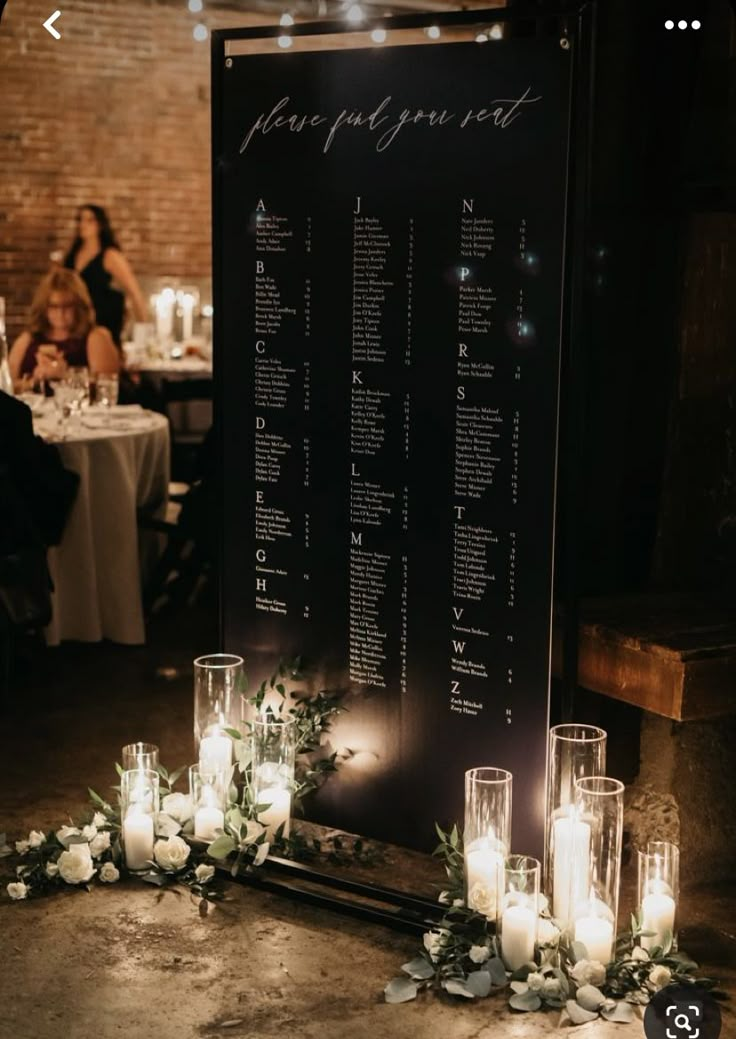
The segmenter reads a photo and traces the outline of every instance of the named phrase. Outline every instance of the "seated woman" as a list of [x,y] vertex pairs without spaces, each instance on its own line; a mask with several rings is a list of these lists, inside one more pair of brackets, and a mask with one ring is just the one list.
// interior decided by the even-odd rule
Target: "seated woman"
[[39,379],[62,377],[69,366],[87,366],[91,374],[120,372],[120,356],[107,329],[95,325],[95,316],[90,297],[85,285],[74,271],[63,269],[56,269],[47,274],[39,285],[31,305],[29,327],[14,342],[8,358],[11,374],[14,381],[24,377]]

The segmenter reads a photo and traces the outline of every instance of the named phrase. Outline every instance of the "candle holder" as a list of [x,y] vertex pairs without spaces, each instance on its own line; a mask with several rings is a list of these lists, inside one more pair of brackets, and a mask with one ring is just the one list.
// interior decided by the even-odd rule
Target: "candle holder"
[[257,813],[258,820],[266,827],[269,843],[274,840],[279,829],[283,825],[282,833],[285,838],[289,836],[292,798],[294,783],[297,731],[296,719],[291,716],[283,717],[267,711],[252,722],[252,792],[255,805],[261,808]]
[[211,843],[224,829],[229,777],[224,770],[210,770],[194,764],[189,770],[189,779],[194,825],[194,837]]
[[146,770],[157,771],[159,763],[159,747],[151,743],[135,742],[124,746],[121,751],[122,767],[124,771]]
[[156,771],[148,769],[134,769],[123,771],[121,779],[121,839],[123,847],[126,867],[133,872],[145,871],[153,858],[155,819],[159,809],[159,776]]
[[467,906],[493,920],[497,917],[499,896],[503,891],[504,863],[510,847],[511,830],[512,774],[505,770],[493,767],[479,767],[465,772],[465,816],[464,835],[465,889]]
[[551,901],[552,916],[565,928],[572,922],[572,906],[587,895],[587,889],[572,890],[573,875],[583,876],[582,862],[576,865],[572,858],[573,840],[583,859],[587,862],[587,851],[574,806],[576,780],[590,776],[601,776],[605,774],[607,733],[596,726],[577,724],[562,724],[550,729],[546,797],[544,880],[544,888]]
[[506,859],[504,871],[504,893],[498,917],[502,959],[509,970],[514,971],[528,963],[533,963],[537,936],[540,898],[541,863],[534,857],[513,855]]
[[658,947],[666,954],[670,951],[677,951],[676,915],[679,898],[679,847],[671,842],[650,841],[644,850],[638,850],[638,903],[642,931],[654,932],[650,936],[642,935],[640,941],[642,948],[648,951]]
[[240,695],[243,684],[243,657],[229,654],[213,654],[197,658],[194,662],[194,733],[200,764],[206,771],[217,770],[230,770],[232,763],[232,740],[223,730],[235,727]]
[[[587,897],[576,899],[572,912],[574,923],[574,940],[586,946],[588,959],[607,964],[614,954],[618,907],[623,823],[623,799],[624,785],[619,780],[598,776],[576,780],[576,807],[578,822],[572,841],[572,861],[576,870],[571,880],[573,894],[586,889]],[[587,870],[584,865],[587,851]]]

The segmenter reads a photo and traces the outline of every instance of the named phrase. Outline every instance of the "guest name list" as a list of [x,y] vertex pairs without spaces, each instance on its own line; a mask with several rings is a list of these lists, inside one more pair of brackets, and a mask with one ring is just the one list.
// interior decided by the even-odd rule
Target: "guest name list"
[[[223,147],[229,161],[215,188],[222,191],[223,409],[226,491],[225,644],[248,655],[300,651],[338,675],[352,696],[345,732],[380,763],[382,776],[365,778],[359,808],[335,782],[322,798],[321,814],[331,821],[417,845],[431,839],[431,820],[462,805],[462,770],[487,762],[512,769],[529,792],[543,784],[547,716],[565,155],[564,57],[537,45],[506,51],[493,71],[463,48],[420,48],[409,79],[397,52],[382,55],[384,102],[371,100],[370,52],[301,54],[290,64],[263,55],[240,60],[224,79]],[[428,109],[417,104],[418,93],[440,94],[439,82],[456,83]],[[381,805],[398,779],[402,792],[390,821]],[[341,83],[332,111],[315,83]],[[409,807],[418,788],[432,792],[426,813]],[[436,774],[443,760],[458,791]]]

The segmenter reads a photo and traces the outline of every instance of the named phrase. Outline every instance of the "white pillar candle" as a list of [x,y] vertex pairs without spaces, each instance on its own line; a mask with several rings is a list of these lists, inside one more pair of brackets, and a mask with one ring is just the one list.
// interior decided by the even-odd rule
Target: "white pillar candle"
[[211,735],[203,737],[200,743],[199,754],[199,764],[201,772],[223,772],[228,776],[232,763],[232,741],[228,736],[216,733]]
[[291,802],[291,794],[289,790],[281,787],[267,787],[258,792],[256,804],[269,806],[258,813],[258,819],[266,828],[269,842],[273,840],[279,826],[284,823],[283,836],[288,837],[290,828]]
[[196,811],[194,823],[195,831],[195,837],[211,842],[218,836],[216,830],[222,830],[224,827],[224,814],[219,808],[208,805],[204,805]]
[[502,915],[501,926],[501,944],[502,956],[508,968],[513,971],[518,969],[523,965],[533,961],[536,938],[537,918],[537,913],[527,906],[521,905],[512,905],[505,909]]
[[184,293],[181,300],[182,310],[182,337],[184,341],[190,339],[193,333],[194,297],[191,293]]
[[571,815],[557,819],[554,823],[553,882],[553,899],[552,916],[564,924],[572,920],[575,905],[586,898],[589,881],[588,875],[591,833],[589,824],[579,820]]
[[154,836],[154,827],[153,816],[147,813],[138,805],[132,805],[127,814],[123,824],[123,841],[126,865],[132,871],[145,869],[147,865],[153,858]]
[[160,342],[167,342],[171,337],[173,330],[174,306],[176,297],[174,291],[170,288],[165,288],[155,299],[156,323],[156,334]]
[[600,962],[605,965],[611,961],[613,948],[613,925],[609,920],[596,916],[587,916],[579,918],[575,923],[575,941],[580,942],[586,947],[588,959]]
[[673,898],[662,892],[654,892],[645,896],[642,901],[642,930],[655,932],[653,937],[642,936],[641,941],[642,948],[649,950],[655,946],[664,946],[666,931],[671,939],[674,930],[675,902]]
[[[497,911],[499,888],[502,883],[504,874],[504,856],[494,848],[482,845],[467,850],[466,861],[468,907],[481,913],[489,919],[495,919]],[[483,892],[474,891],[475,885],[481,885]]]

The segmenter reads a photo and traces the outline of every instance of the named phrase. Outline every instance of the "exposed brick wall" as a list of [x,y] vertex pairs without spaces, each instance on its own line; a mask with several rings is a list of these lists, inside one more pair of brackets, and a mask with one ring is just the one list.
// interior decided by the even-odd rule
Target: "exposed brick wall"
[[57,24],[63,38],[56,42],[41,26],[54,7],[45,0],[10,0],[0,26],[0,294],[7,299],[9,337],[22,330],[33,290],[49,264],[49,252],[70,245],[76,206],[89,201],[107,207],[122,246],[140,279],[165,276],[196,280],[210,276],[210,179],[209,42],[199,43],[192,38],[192,26],[203,19],[211,30],[274,20],[220,9],[209,0],[202,15],[191,15],[184,0],[66,0]]

